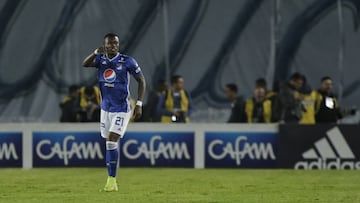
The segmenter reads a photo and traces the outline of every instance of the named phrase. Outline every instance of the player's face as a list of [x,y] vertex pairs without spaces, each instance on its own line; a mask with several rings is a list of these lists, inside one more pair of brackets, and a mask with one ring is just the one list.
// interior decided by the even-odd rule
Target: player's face
[[119,50],[119,41],[118,37],[109,37],[105,39],[105,49],[108,54],[117,54]]

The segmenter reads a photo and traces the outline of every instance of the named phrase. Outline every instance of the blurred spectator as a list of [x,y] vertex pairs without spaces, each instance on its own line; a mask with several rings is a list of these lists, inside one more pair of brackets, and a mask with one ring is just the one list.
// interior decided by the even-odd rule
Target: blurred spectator
[[62,111],[60,119],[60,122],[79,122],[80,120],[80,114],[79,114],[81,110],[80,106],[79,97],[79,87],[76,85],[71,85],[68,90],[68,94],[63,100],[60,104],[61,111]]
[[100,120],[100,91],[98,87],[96,86],[85,86],[80,89],[80,105],[82,109],[82,116],[81,121],[84,122],[99,122]]
[[316,93],[315,112],[316,112],[315,116],[317,124],[318,123],[336,123],[338,119],[342,119],[342,115],[336,98],[332,91],[333,91],[333,82],[331,78],[329,77],[323,77],[321,80],[321,84],[320,88]]
[[268,89],[266,80],[263,78],[258,78],[255,82],[255,87],[258,88],[256,87],[261,87],[265,89],[265,98],[271,100],[272,100],[276,97],[278,93],[274,91],[272,91]]
[[229,83],[231,84],[227,84],[225,88],[225,93],[228,98],[232,103],[231,104],[231,113],[230,117],[227,122],[230,123],[234,123],[245,122],[246,118],[245,119],[244,104],[243,98],[238,96],[238,89],[236,84]]
[[[278,104],[278,96],[279,86],[278,82],[274,82],[273,89],[272,91],[268,89],[266,80],[263,78],[258,78],[255,82],[255,87],[263,87],[265,90],[266,94],[265,98],[271,101],[271,110],[274,111],[277,109],[279,109]],[[276,114],[272,113],[271,116],[271,122],[276,122],[280,119],[277,117],[276,118]]]
[[144,108],[145,109],[144,120],[144,121],[151,122],[160,122],[161,120],[161,116],[158,114],[157,109],[157,105],[162,94],[165,93],[168,87],[166,81],[162,79],[161,79],[157,81],[156,88],[151,92],[150,93],[148,97],[148,101]]
[[294,73],[290,78],[290,79],[287,83],[283,84],[281,88],[280,89],[278,101],[279,103],[279,120],[282,122],[298,123],[302,117],[302,114],[305,110],[301,102],[303,99],[303,95],[299,92],[302,87],[304,83],[304,77],[302,74],[298,73]]
[[266,91],[264,87],[262,86],[257,86],[255,89],[254,93],[254,97],[252,98],[247,99],[245,104],[246,120],[247,123],[270,123],[271,121],[272,108],[270,99],[266,99]]
[[308,85],[307,80],[305,76],[303,76],[304,78],[304,83],[301,89],[299,90],[303,97],[303,100],[301,101],[304,108],[304,110],[302,113],[302,117],[300,121],[298,122],[301,124],[315,124],[315,107],[316,91],[313,91],[309,84]]
[[176,75],[171,78],[171,89],[166,90],[164,94],[160,97],[159,102],[157,108],[158,112],[161,117],[161,122],[166,123],[176,122],[183,123],[189,123],[189,117],[193,109],[192,101],[190,95],[184,88],[184,80],[182,76]]

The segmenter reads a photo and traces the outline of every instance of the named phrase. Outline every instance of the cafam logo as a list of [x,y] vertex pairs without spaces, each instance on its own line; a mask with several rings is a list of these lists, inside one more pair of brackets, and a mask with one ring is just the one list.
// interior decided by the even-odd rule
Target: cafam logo
[[19,159],[18,155],[16,151],[15,144],[11,142],[9,143],[8,143],[5,142],[0,145],[0,160],[17,160]]
[[[210,142],[208,146],[208,153],[210,157],[216,160],[222,160],[228,156],[236,162],[236,165],[240,166],[243,159],[247,158],[254,160],[274,160],[276,159],[272,144],[270,143],[259,142],[255,142],[249,143],[247,136],[238,136],[234,143],[230,142],[224,143],[224,141],[220,139],[216,139]],[[215,147],[221,147],[221,152],[215,152]]]
[[[64,160],[64,165],[68,165],[70,160],[74,157],[80,160],[83,159],[85,160],[90,159],[103,159],[104,157],[101,150],[100,143],[98,142],[75,142],[75,136],[69,135],[64,138],[62,142],[53,142],[48,139],[41,140],[36,146],[36,153],[38,157],[44,160],[49,160],[55,157]],[[47,153],[44,152],[43,148],[50,148],[50,151]],[[68,145],[70,146],[68,149]]]
[[322,138],[314,143],[314,147],[309,149],[302,154],[304,160],[299,162],[295,163],[294,168],[297,169],[360,169],[360,162],[355,161],[355,156],[338,127],[334,127],[326,132],[326,136]]
[[[152,136],[149,142],[143,142],[139,143],[139,141],[134,139],[130,139],[125,142],[123,146],[123,153],[126,158],[133,160],[140,158],[142,156],[149,160],[151,165],[156,165],[156,160],[162,157],[167,160],[184,160],[182,159],[190,160],[191,158],[186,142],[162,142],[162,136],[156,135]],[[132,146],[136,146],[136,152],[131,153],[128,149]]]

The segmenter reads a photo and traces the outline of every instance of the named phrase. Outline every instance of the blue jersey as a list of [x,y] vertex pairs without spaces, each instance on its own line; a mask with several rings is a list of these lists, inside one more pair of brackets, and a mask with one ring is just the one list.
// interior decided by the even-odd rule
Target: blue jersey
[[129,85],[130,79],[129,74],[136,76],[141,74],[141,70],[134,58],[129,56],[118,53],[114,58],[110,59],[102,54],[96,55],[95,61],[98,72],[99,87],[101,92],[101,109],[108,112],[130,112],[130,105],[129,96],[130,98]]

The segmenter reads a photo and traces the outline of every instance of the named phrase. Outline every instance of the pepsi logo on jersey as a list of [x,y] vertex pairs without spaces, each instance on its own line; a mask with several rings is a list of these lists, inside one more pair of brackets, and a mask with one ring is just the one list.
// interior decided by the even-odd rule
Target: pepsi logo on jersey
[[116,79],[116,74],[114,70],[110,69],[106,69],[103,74],[103,77],[106,82],[110,82],[110,83],[115,81]]

